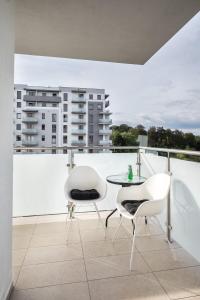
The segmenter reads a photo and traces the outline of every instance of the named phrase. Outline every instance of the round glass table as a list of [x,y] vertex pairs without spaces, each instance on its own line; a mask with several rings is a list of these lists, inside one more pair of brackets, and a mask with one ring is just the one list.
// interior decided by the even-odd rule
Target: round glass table
[[[132,181],[128,179],[128,175],[127,173],[123,173],[121,174],[111,175],[107,176],[106,181],[112,184],[122,185],[120,186],[125,187],[126,187],[134,185],[139,185],[145,182],[146,178],[145,177],[133,175]],[[118,210],[116,209],[114,209],[107,217],[105,223],[106,228],[108,224],[108,219]]]

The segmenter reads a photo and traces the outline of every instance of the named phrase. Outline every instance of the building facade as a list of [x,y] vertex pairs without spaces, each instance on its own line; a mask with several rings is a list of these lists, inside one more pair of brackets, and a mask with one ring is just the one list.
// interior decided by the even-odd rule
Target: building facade
[[[109,105],[108,95],[106,94],[104,89],[83,88],[65,87],[49,87],[31,86],[20,84],[16,84],[14,90],[14,116],[13,120],[14,126],[13,135],[15,148],[26,147],[24,148],[61,147],[73,146],[80,147],[108,146],[111,145],[111,132],[110,125],[113,123],[110,117],[111,113],[108,109]],[[45,150],[40,150],[28,149],[27,152],[40,152]],[[51,149],[51,153],[55,153],[55,149]],[[19,148],[14,152],[20,152]],[[66,148],[62,150],[66,153]],[[89,151],[94,152],[91,148]],[[83,152],[83,149],[78,150]]]

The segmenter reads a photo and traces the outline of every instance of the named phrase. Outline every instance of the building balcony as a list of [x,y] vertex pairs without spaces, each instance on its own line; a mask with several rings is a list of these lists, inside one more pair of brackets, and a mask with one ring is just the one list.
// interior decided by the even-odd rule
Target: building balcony
[[112,124],[112,120],[111,119],[99,118],[99,124],[104,124],[111,125]]
[[82,98],[74,98],[74,100],[73,98],[71,102],[74,103],[86,103],[86,99]]
[[85,141],[77,140],[72,140],[71,145],[74,146],[85,146],[86,144],[86,142]]
[[111,146],[112,145],[112,141],[110,140],[100,140],[99,143],[99,145],[106,146]]
[[86,130],[84,128],[83,130],[79,129],[72,129],[72,134],[75,135],[85,135],[86,134]]
[[38,134],[38,130],[34,128],[24,128],[26,129],[22,129],[22,134],[27,135],[37,135]]
[[22,122],[25,123],[38,123],[38,119],[33,117],[26,117],[22,119]]
[[36,96],[24,95],[23,100],[29,102],[38,102],[53,103],[60,103],[61,101],[61,97],[57,96]]
[[[200,241],[197,234],[200,229],[200,201],[199,196],[200,190],[198,180],[200,173],[199,163],[170,158],[170,164],[172,172],[171,196],[172,244],[166,243],[166,214],[161,215],[154,220],[149,218],[146,225],[143,218],[139,221],[138,232],[136,239],[137,250],[134,254],[133,266],[134,271],[130,273],[129,264],[132,236],[132,223],[125,220],[121,229],[118,233],[114,244],[112,239],[120,222],[120,218],[116,213],[109,219],[107,233],[105,241],[105,230],[91,206],[80,206],[73,223],[68,219],[66,227],[66,200],[63,190],[63,186],[69,173],[66,170],[66,163],[71,160],[70,153],[53,155],[36,154],[38,155],[14,154],[13,178],[14,188],[13,212],[14,216],[13,241],[14,248],[13,255],[14,270],[18,269],[14,282],[16,288],[12,299],[36,299],[48,298],[53,289],[55,299],[64,298],[79,299],[81,294],[86,293],[85,299],[90,299],[87,287],[86,270],[90,280],[90,287],[93,294],[93,299],[99,299],[99,292],[102,299],[108,299],[107,289],[112,290],[112,299],[164,299],[177,299],[177,295],[183,296],[198,295],[200,278],[199,266],[200,256],[199,247]],[[77,165],[88,165],[94,167],[105,181],[108,175],[123,173],[126,179],[127,166],[131,163],[135,177],[138,171],[137,158],[137,153],[106,153],[100,154],[91,153],[75,154],[73,163]],[[157,173],[166,171],[168,160],[165,156],[158,156],[154,148],[154,155],[141,148],[141,168],[142,176],[149,177],[153,172]],[[101,210],[100,215],[104,221],[112,209],[116,209],[116,194],[120,186],[108,184],[106,197],[99,206]],[[125,288],[120,289],[120,297],[118,297],[118,285]],[[59,174],[59,180],[55,180],[55,174]],[[132,147],[130,151],[138,149]],[[84,251],[83,257],[82,247]]]
[[38,109],[34,107],[27,107],[22,110],[24,112],[30,113],[29,112],[33,113],[37,113],[38,111]]
[[84,119],[72,118],[72,122],[71,120],[72,124],[85,124],[86,122],[86,120]]
[[99,115],[110,115],[113,113],[109,110],[102,110],[104,111],[99,111]]
[[72,114],[86,114],[86,109],[76,108],[72,108]]
[[110,129],[100,129],[99,132],[100,135],[111,135],[112,134],[112,130]]
[[22,145],[26,147],[31,147],[38,146],[38,141],[36,140],[29,140],[23,139],[22,141]]

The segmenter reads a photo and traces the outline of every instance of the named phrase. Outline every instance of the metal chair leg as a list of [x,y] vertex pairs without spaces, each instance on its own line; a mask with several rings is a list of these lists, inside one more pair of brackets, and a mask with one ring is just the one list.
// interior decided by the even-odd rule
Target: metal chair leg
[[131,249],[130,264],[130,271],[132,271],[133,256],[135,247],[135,243],[136,231],[136,222],[135,225],[133,229],[133,234],[132,245]]

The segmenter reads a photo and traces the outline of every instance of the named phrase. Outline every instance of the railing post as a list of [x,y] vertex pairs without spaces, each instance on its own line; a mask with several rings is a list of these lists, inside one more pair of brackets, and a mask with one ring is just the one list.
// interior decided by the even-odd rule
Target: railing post
[[141,174],[141,159],[140,148],[138,148],[137,155],[137,163],[136,163],[138,167],[137,168],[137,176],[139,176],[140,178]]
[[[170,188],[167,199],[167,238],[168,242],[172,243],[171,232],[172,228],[171,221],[171,198],[170,191],[171,193],[171,188]],[[167,156],[168,154],[167,159],[167,169],[170,176],[171,176],[171,171],[170,158],[170,154],[168,151]]]

